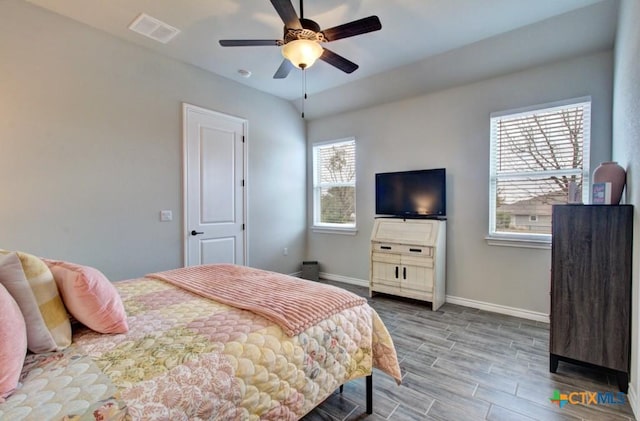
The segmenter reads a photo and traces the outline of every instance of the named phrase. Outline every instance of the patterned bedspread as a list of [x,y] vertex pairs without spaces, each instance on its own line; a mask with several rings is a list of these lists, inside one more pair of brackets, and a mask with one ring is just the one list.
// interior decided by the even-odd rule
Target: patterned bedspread
[[143,278],[115,283],[123,299],[128,316],[129,333],[114,335],[99,334],[80,326],[74,326],[73,344],[65,351],[27,356],[19,388],[0,408],[0,420],[36,420],[59,419],[81,420],[158,419],[181,420],[211,419],[220,420],[296,420],[303,416],[346,381],[370,374],[374,365],[400,381],[400,371],[391,338],[376,312],[366,304],[344,310],[292,337],[288,336],[275,324],[256,314],[203,298],[157,279]]

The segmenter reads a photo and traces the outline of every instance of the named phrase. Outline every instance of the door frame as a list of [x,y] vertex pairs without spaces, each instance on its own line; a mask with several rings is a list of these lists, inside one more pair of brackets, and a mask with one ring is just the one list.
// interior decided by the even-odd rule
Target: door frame
[[215,115],[219,117],[230,119],[242,124],[243,130],[243,151],[242,155],[243,163],[243,173],[244,187],[242,190],[242,199],[243,203],[242,208],[244,229],[242,234],[243,240],[243,245],[242,249],[244,265],[249,266],[248,241],[248,233],[249,227],[247,223],[248,219],[248,124],[248,120],[240,117],[230,115],[184,102],[182,102],[182,129],[183,179],[183,232],[182,236],[183,252],[183,256],[182,267],[186,266],[188,261],[190,229],[189,231],[188,211],[190,207],[187,184],[189,167],[188,168],[187,116],[189,111],[195,111]]

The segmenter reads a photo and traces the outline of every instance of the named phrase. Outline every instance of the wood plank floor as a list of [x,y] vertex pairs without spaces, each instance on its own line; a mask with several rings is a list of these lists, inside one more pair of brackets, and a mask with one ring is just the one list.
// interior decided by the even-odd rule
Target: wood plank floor
[[[557,389],[560,393],[581,392],[613,392],[616,399],[618,390],[615,377],[590,369],[561,362],[556,375],[549,372],[548,347],[549,333],[547,324],[445,303],[437,312],[431,312],[429,304],[383,295],[377,295],[369,300],[370,305],[378,312],[392,335],[397,350],[404,381],[399,387],[388,375],[374,369],[373,414],[368,416],[365,412],[365,389],[364,378],[347,383],[342,394],[335,392],[323,403],[304,417],[304,421],[327,420],[487,420],[504,421],[531,420],[635,420],[626,396],[624,404],[566,404],[561,408],[549,400]],[[367,297],[369,289],[336,282],[328,282]]]

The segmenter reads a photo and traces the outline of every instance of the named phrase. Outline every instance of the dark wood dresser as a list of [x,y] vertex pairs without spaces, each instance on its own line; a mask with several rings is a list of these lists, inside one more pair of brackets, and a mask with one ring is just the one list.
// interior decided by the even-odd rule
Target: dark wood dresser
[[630,360],[631,283],[633,205],[554,205],[552,217],[551,311],[550,340],[550,372],[556,372],[559,360],[606,369],[616,374],[620,390],[626,393],[628,388]]

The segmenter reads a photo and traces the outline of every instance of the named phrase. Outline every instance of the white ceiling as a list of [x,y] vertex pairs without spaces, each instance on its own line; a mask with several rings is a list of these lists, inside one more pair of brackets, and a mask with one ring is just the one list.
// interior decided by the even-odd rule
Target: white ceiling
[[[474,57],[472,67],[489,74],[547,61],[553,58],[612,46],[617,10],[617,0],[306,0],[304,4],[304,16],[315,21],[324,29],[376,14],[382,22],[382,30],[325,44],[331,50],[359,64],[360,68],[350,75],[320,61],[307,70],[307,90],[311,98],[318,98],[315,108],[316,115],[328,114],[328,110],[349,86],[371,87],[380,90],[393,73],[398,82],[391,84],[385,98],[391,99],[404,91],[415,93],[428,87],[418,88],[414,79],[426,70],[434,71],[434,82],[439,71],[442,81],[430,83],[437,87],[447,86],[446,77],[458,75],[458,82],[473,78],[466,63],[452,61],[449,69],[435,69],[434,62],[446,63],[455,50],[463,55],[466,47],[473,44],[492,50],[494,56]],[[278,80],[271,78],[283,59],[278,47],[220,47],[218,39],[282,39],[283,25],[270,0],[28,0],[32,3],[123,39],[284,99],[293,100],[301,97],[302,87],[301,71],[294,69],[286,79]],[[141,11],[178,29],[182,32],[167,44],[161,44],[127,29]],[[343,107],[368,105],[371,101],[372,92],[367,97],[349,98]],[[487,41],[503,39],[506,50],[489,49]],[[251,77],[245,79],[237,72],[241,69],[251,71]],[[293,0],[294,7],[299,15],[299,0]],[[505,42],[507,34],[513,41]]]

